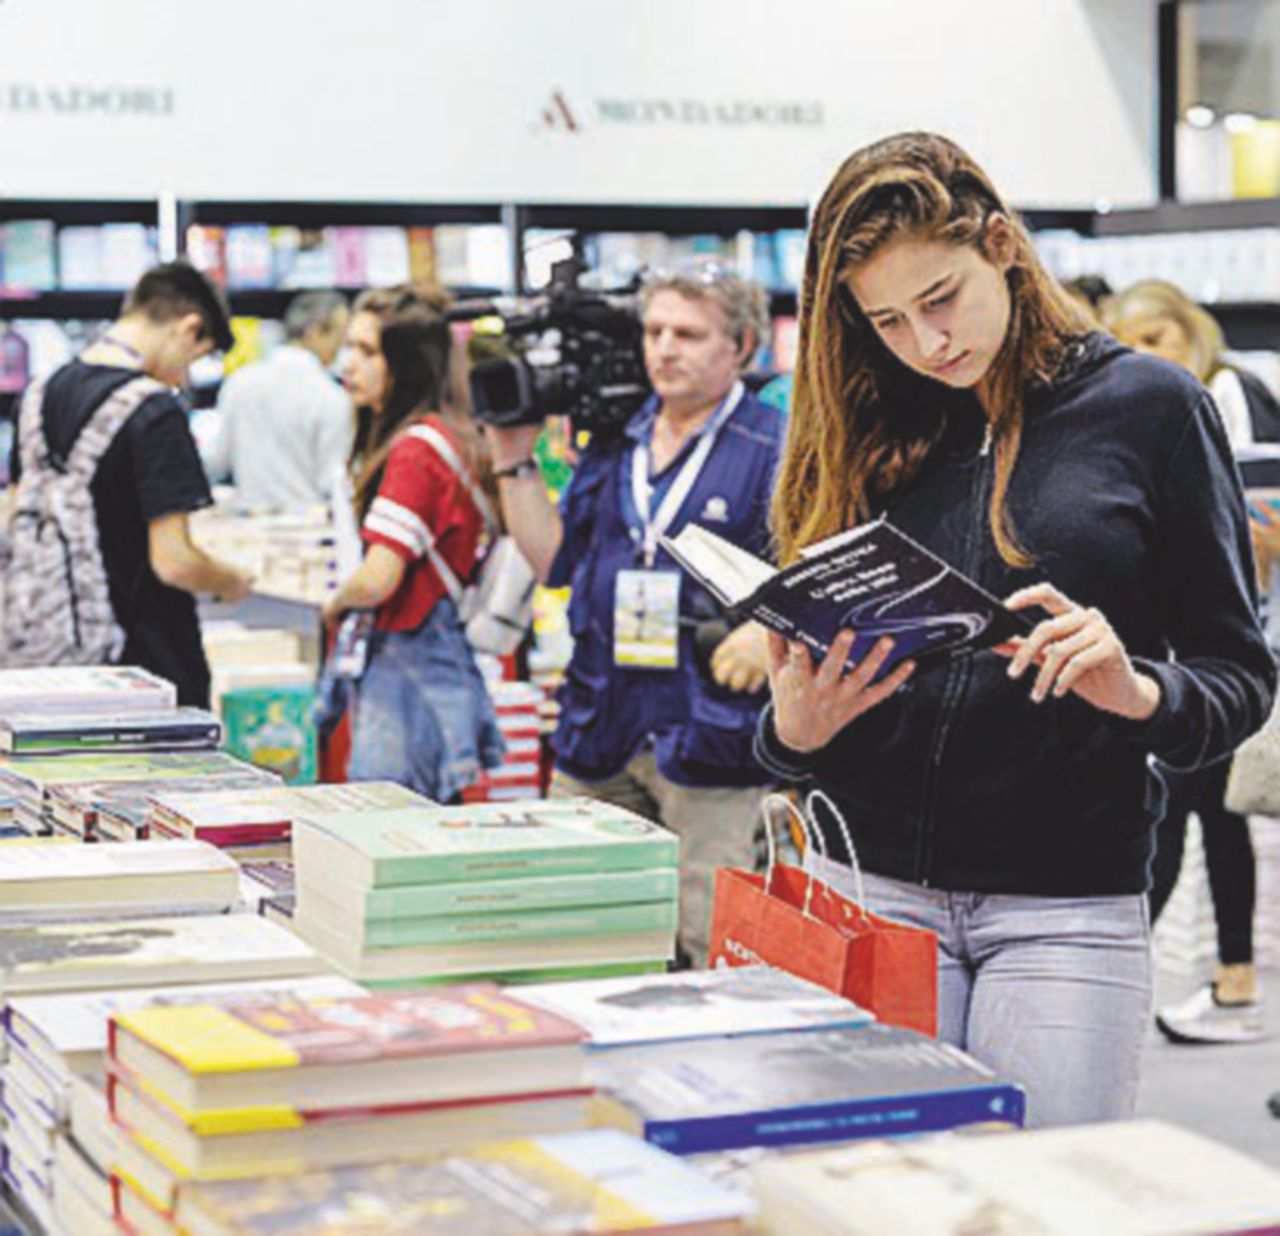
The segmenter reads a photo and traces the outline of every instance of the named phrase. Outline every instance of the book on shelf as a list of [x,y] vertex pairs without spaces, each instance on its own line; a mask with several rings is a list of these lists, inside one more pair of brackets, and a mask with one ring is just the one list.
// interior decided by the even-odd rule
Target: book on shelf
[[96,710],[115,717],[169,710],[177,707],[176,688],[169,682],[140,668],[124,666],[62,666],[58,667],[0,669],[0,717],[15,711],[38,710],[46,714],[73,714]]
[[957,1049],[906,1029],[874,1023],[857,1029],[790,1032],[705,1040],[694,1054],[682,1043],[617,1048],[592,1055],[592,1075],[600,1092],[600,1119],[680,1154],[708,1153],[748,1146],[775,1146],[925,1132],[984,1122],[1023,1123],[1025,1094]]
[[295,888],[296,875],[293,861],[288,858],[251,858],[240,862],[240,898],[246,909],[254,913],[263,913],[268,902],[286,899],[291,905],[296,901]]
[[57,288],[56,226],[52,220],[42,219],[8,220],[0,225],[0,287],[25,292],[51,291]]
[[121,1172],[139,1183],[150,1198],[167,1210],[184,1182],[292,1174],[342,1164],[377,1162],[388,1158],[388,1146],[400,1157],[421,1157],[495,1139],[528,1137],[586,1127],[589,1120],[589,1089],[481,1097],[464,1100],[422,1100],[411,1103],[296,1113],[288,1121],[245,1113],[226,1114],[213,1121],[178,1112],[114,1074],[108,1077],[108,1100],[113,1122],[125,1135],[117,1159]]
[[589,1130],[511,1142],[490,1143],[426,1162],[390,1162],[360,1167],[342,1167],[294,1178],[195,1184],[183,1190],[177,1203],[177,1222],[194,1236],[305,1236],[370,1228],[385,1236],[430,1236],[435,1233],[607,1232],[657,1230],[691,1236],[732,1236],[753,1209],[749,1200],[708,1181],[690,1166],[644,1143],[609,1130]]
[[291,928],[341,971],[360,982],[375,986],[404,983],[454,981],[482,977],[504,982],[529,981],[536,976],[551,980],[566,970],[564,977],[600,977],[612,973],[665,969],[664,963],[674,955],[675,907],[660,911],[666,916],[662,926],[650,931],[594,935],[574,934],[560,937],[514,936],[500,940],[461,940],[432,944],[366,946],[320,916],[307,914],[300,893]]
[[678,872],[674,866],[623,871],[462,881],[456,883],[403,885],[370,888],[337,901],[311,886],[311,903],[324,912],[352,922],[361,931],[376,924],[451,916],[507,915],[518,913],[590,907],[611,907],[631,903],[673,903],[678,895]]
[[74,1076],[71,1081],[69,1124],[70,1130],[77,1144],[93,1162],[105,1170],[110,1170],[114,1159],[116,1138],[107,1104],[105,1073],[100,1072],[91,1076]]
[[206,842],[174,840],[141,846],[66,846],[39,843],[0,850],[0,899],[6,923],[45,917],[96,917],[111,913],[130,913],[135,916],[176,911],[215,913],[235,905],[239,894],[239,868],[233,860]]
[[69,1111],[71,1078],[100,1075],[104,1068],[110,1019],[113,1014],[152,1005],[203,1004],[234,1001],[245,1004],[286,996],[304,1000],[334,999],[365,994],[360,986],[337,975],[316,975],[309,977],[271,977],[219,983],[105,991],[84,991],[17,997],[10,1001],[6,1013],[6,1028],[10,1051],[31,1059],[55,1085],[54,1106],[64,1117]]
[[579,873],[676,866],[679,846],[674,834],[632,812],[589,799],[579,798],[497,806],[482,805],[377,811],[322,821],[302,820],[295,830],[295,854],[301,886],[329,889],[331,901],[371,887]]
[[300,1112],[586,1089],[582,1031],[564,1019],[523,1002],[492,984],[475,984],[433,991],[315,1000],[280,998],[273,1001],[144,1007],[115,1013],[108,1033],[112,1070],[144,1081],[148,1095],[208,1128],[242,1119],[265,1127],[295,1119]]
[[688,524],[674,538],[661,537],[663,547],[725,606],[731,624],[752,620],[808,647],[815,658],[824,658],[838,633],[852,629],[856,635],[847,660],[859,663],[882,637],[890,637],[894,644],[880,672],[881,677],[902,661],[962,648],[985,649],[1030,632],[1034,624],[1028,615],[1008,610],[1000,600],[886,521],[878,519],[805,548],[799,561],[780,570],[698,524]]
[[619,901],[514,911],[489,909],[467,913],[425,914],[400,913],[373,919],[362,914],[359,904],[329,903],[306,891],[299,898],[299,919],[321,923],[328,933],[340,932],[347,938],[349,957],[372,949],[481,943],[491,945],[499,953],[504,942],[659,934],[673,937],[678,925],[678,908],[675,893],[649,901]]
[[159,918],[105,919],[60,923],[0,924],[0,1000],[28,993],[158,986],[323,973],[329,970],[312,949],[287,930],[252,914],[222,914]]
[[644,1043],[816,1029],[846,1029],[868,1025],[874,1017],[851,1001],[797,977],[764,965],[706,971],[690,971],[593,981],[530,985],[520,988],[520,998],[572,1020],[586,1031],[592,1048],[610,1048]]
[[974,1231],[1027,1232],[1042,1236],[1078,1236],[1079,1232],[1139,1236],[1174,1233],[1275,1232],[1280,1226],[1280,1172],[1236,1150],[1186,1129],[1155,1119],[1017,1132],[930,1136],[898,1142],[876,1141],[763,1158],[751,1170],[766,1230],[840,1236],[917,1236]]
[[258,788],[274,787],[278,782],[274,775],[249,765],[238,762],[220,771],[198,776],[166,776],[111,782],[52,785],[47,792],[45,806],[46,814],[57,828],[83,836],[115,841],[147,838],[151,832],[150,799],[160,789],[193,793],[230,791],[248,794]]
[[202,709],[182,707],[169,710],[113,716],[100,712],[52,716],[40,709],[6,711],[0,717],[0,752],[11,755],[45,756],[90,751],[127,751],[170,750],[178,748],[213,749],[219,745],[222,735],[221,723],[215,715]]
[[182,785],[161,787],[151,796],[149,820],[172,834],[212,840],[215,844],[242,844],[251,839],[276,840],[290,837],[294,820],[302,815],[340,815],[372,810],[432,806],[430,800],[394,782],[357,782],[308,786],[285,786],[273,778],[251,793],[238,786],[228,790],[192,791]]
[[58,1138],[55,1148],[52,1177],[53,1185],[53,1211],[61,1231],[79,1236],[112,1236],[114,1229],[113,1205],[109,1176],[88,1155],[69,1134],[63,1132]]

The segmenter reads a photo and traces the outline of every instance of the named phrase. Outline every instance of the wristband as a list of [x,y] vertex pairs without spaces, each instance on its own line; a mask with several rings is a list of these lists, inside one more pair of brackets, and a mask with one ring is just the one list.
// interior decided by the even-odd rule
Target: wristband
[[526,458],[506,468],[494,471],[493,475],[496,480],[511,478],[516,478],[526,475],[538,475],[540,470],[538,464],[534,458]]

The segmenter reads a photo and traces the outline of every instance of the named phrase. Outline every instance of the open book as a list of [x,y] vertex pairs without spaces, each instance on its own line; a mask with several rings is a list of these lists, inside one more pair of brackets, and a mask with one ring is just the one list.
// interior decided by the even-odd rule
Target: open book
[[846,627],[856,633],[848,662],[858,663],[883,635],[892,638],[895,644],[880,674],[903,660],[961,647],[988,648],[1033,629],[1031,617],[1006,609],[1001,601],[887,522],[877,521],[808,546],[799,561],[781,571],[697,524],[689,524],[676,536],[661,542],[678,562],[722,602],[734,624],[751,619],[809,647],[818,659],[825,656],[835,636]]

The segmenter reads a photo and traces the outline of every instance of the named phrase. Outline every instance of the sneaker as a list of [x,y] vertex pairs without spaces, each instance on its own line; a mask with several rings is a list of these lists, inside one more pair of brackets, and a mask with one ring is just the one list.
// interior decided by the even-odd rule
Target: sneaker
[[1215,984],[1210,983],[1202,987],[1182,1003],[1159,1010],[1156,1017],[1157,1026],[1167,1039],[1174,1043],[1244,1043],[1261,1041],[1268,1036],[1263,1020],[1261,1002],[1257,1000],[1238,1004],[1223,1004],[1218,1001]]

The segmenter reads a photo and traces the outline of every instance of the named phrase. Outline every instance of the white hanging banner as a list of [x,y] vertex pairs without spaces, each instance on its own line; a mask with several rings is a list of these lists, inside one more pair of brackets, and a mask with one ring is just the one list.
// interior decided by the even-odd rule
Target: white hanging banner
[[714,0],[637,4],[632,0],[491,0],[479,7],[448,0],[365,0],[355,9],[334,0],[221,0],[205,12],[171,0],[0,0],[0,191],[11,196],[151,196],[163,189],[198,198],[806,205],[852,148],[897,129],[935,127],[971,147],[1015,201],[1027,205],[1137,204],[1154,197],[1155,26],[1147,4],[1072,0],[899,0],[894,4],[835,4],[828,0]]

